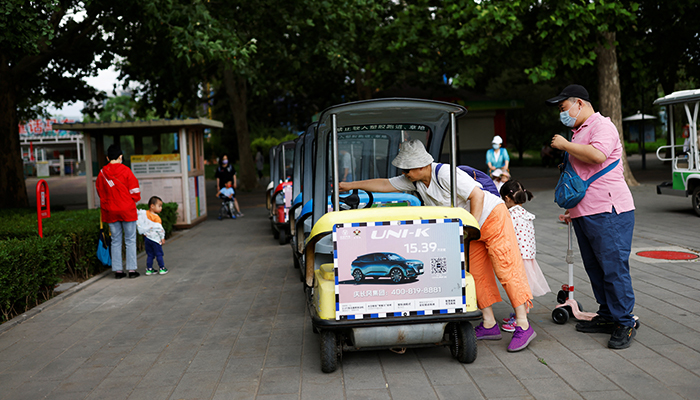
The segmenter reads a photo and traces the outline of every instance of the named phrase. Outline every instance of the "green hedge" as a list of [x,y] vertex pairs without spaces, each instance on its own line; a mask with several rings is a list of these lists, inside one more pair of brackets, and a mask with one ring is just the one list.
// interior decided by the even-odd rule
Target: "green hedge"
[[59,236],[41,238],[37,236],[30,238],[0,240],[0,318],[3,322],[51,297],[55,285],[60,281],[60,277],[69,259],[70,247],[70,240]]
[[[44,239],[38,237],[38,227],[35,211],[19,210],[0,210],[0,308],[1,318],[5,320],[15,313],[20,313],[37,304],[41,296],[46,299],[51,297],[54,285],[60,281],[62,276],[70,276],[80,279],[86,279],[102,271],[105,267],[96,259],[96,252],[100,217],[97,209],[52,212],[51,217],[42,221]],[[160,214],[166,234],[166,238],[172,236],[173,226],[177,219],[177,203],[165,203]],[[137,235],[137,247],[143,251],[143,236]],[[142,205],[137,208],[148,208]]]

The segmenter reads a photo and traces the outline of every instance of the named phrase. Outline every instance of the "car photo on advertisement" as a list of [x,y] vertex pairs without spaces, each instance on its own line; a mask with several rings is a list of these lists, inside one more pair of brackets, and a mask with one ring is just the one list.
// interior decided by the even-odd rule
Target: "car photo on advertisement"
[[382,277],[389,277],[393,283],[399,283],[405,280],[413,280],[418,278],[418,276],[423,274],[424,268],[423,262],[419,260],[408,260],[397,254],[386,252],[380,253],[373,253],[362,255],[356,258],[351,264],[352,275],[356,283],[362,282],[367,277],[371,277],[376,280]]

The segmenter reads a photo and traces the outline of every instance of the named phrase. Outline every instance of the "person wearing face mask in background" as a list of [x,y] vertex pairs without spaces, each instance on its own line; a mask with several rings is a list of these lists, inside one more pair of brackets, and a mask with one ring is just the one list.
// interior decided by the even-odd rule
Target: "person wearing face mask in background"
[[[215,175],[216,181],[217,191],[221,190],[225,186],[227,182],[231,181],[233,189],[237,189],[236,171],[234,167],[229,163],[228,156],[225,154],[221,156],[220,163],[216,170]],[[235,209],[240,210],[237,200],[234,197]],[[244,215],[239,210],[236,214],[236,216],[241,217]]]
[[[632,314],[635,298],[630,275],[629,260],[634,224],[634,201],[623,175],[623,164],[619,164],[590,184],[582,200],[575,206],[560,216],[560,220],[573,224],[585,268],[590,280],[596,300],[599,305],[597,316],[590,321],[580,321],[576,326],[577,332],[600,333],[612,334],[607,346],[614,349],[628,348],[636,334],[636,319]],[[559,106],[561,123],[574,130],[571,141],[558,134],[551,139],[551,147],[568,152],[570,164],[581,179],[586,180],[621,158],[623,150],[616,127],[609,119],[594,111],[585,88],[579,85],[569,85],[557,96],[545,101],[548,106]]]
[[499,169],[502,171],[509,172],[509,154],[505,148],[501,148],[503,140],[500,136],[494,136],[492,143],[492,149],[487,150],[486,157],[486,162],[488,166],[489,170],[489,175],[493,177],[492,175],[495,170]]

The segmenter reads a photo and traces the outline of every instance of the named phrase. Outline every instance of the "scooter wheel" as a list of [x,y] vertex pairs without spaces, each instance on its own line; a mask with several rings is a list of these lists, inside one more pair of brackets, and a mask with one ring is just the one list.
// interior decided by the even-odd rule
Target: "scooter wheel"
[[565,324],[568,320],[570,316],[568,310],[562,307],[558,307],[560,308],[555,308],[552,312],[552,318],[555,323],[560,324]]
[[564,304],[568,298],[568,293],[562,290],[560,290],[557,295],[557,302],[560,304]]
[[325,373],[332,373],[338,368],[338,353],[336,336],[334,332],[326,330],[322,330],[320,333],[320,346],[321,370]]

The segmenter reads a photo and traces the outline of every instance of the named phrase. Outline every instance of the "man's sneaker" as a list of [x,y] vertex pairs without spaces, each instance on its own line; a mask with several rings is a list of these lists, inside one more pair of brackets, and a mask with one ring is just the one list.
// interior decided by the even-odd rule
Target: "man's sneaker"
[[159,274],[163,275],[168,273],[168,271],[166,267],[161,267],[158,272]]
[[476,336],[477,340],[501,340],[502,336],[499,329],[498,324],[494,325],[493,327],[488,329],[484,327],[482,321],[475,329]]
[[624,349],[630,347],[632,340],[636,335],[636,329],[627,326],[621,325],[617,325],[614,330],[608,343],[608,347],[612,349]]
[[510,313],[509,317],[505,318],[503,318],[503,323],[510,323],[515,321],[515,313]]
[[501,325],[501,329],[504,331],[509,332],[513,332],[515,331],[515,327],[517,326],[515,321],[513,318],[512,322],[505,323]]
[[222,220],[222,216],[220,214],[217,218],[218,220]]
[[122,279],[122,278],[126,277],[126,273],[122,271],[116,271],[115,274],[115,279]]
[[148,276],[157,274],[157,272],[152,268],[147,268],[146,271],[145,275]]
[[597,314],[592,320],[588,321],[581,321],[576,324],[576,330],[580,332],[589,333],[604,333],[611,334],[615,329],[615,323]]
[[141,275],[140,274],[139,272],[134,270],[133,271],[129,270],[131,271],[128,271],[128,277],[131,278],[136,278]]
[[507,351],[511,352],[515,352],[520,351],[526,348],[529,344],[537,335],[531,324],[528,329],[524,330],[519,326],[515,326],[515,330],[511,341],[508,346]]
[[231,219],[236,219],[237,218],[235,214],[231,214]]

